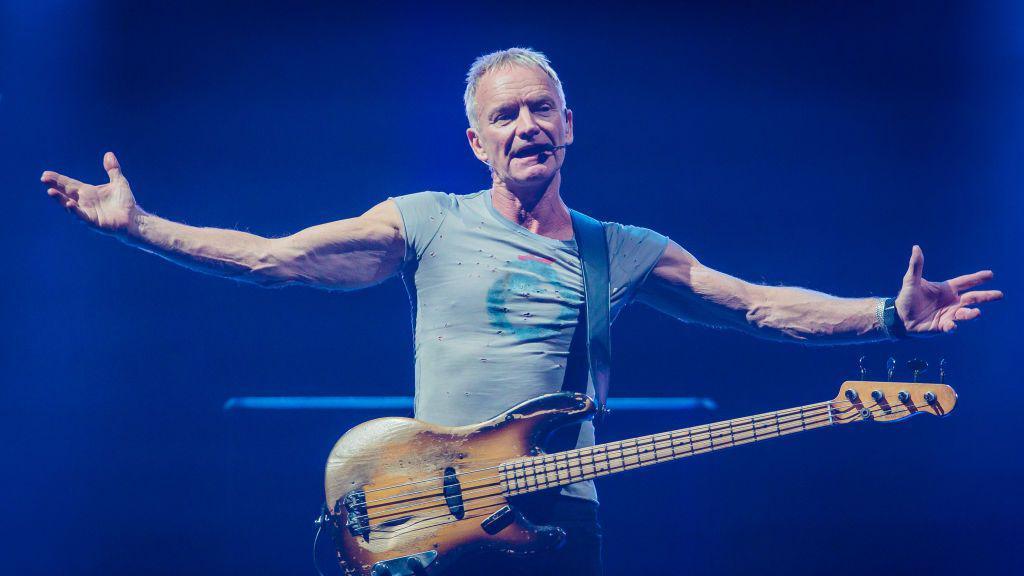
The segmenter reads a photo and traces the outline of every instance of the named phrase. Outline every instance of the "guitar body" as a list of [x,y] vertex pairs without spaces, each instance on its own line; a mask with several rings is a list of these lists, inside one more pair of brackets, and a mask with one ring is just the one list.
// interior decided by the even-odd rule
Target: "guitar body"
[[460,427],[442,427],[407,418],[380,418],[354,427],[337,441],[327,461],[325,486],[327,503],[331,509],[330,526],[344,574],[364,576],[398,576],[406,574],[444,575],[471,553],[490,550],[515,555],[525,555],[559,546],[564,535],[560,529],[530,524],[507,497],[499,467],[541,453],[540,446],[555,429],[592,418],[596,410],[593,401],[583,394],[555,393],[529,400],[484,423]]

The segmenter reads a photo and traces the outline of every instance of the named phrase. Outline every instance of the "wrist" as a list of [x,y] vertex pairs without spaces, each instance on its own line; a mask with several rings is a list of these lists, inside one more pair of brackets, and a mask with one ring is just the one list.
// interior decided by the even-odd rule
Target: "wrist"
[[905,323],[899,314],[895,304],[895,298],[882,298],[877,301],[875,313],[876,315],[876,320],[882,333],[889,339],[898,340],[906,339],[908,336]]
[[124,235],[123,239],[127,241],[140,241],[145,240],[145,230],[152,216],[136,205],[131,210],[129,214],[128,223],[124,230]]

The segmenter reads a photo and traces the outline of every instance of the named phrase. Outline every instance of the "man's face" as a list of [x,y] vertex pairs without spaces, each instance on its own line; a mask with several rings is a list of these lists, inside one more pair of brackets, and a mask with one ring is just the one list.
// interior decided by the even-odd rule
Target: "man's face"
[[553,81],[539,67],[512,65],[490,71],[480,78],[476,93],[477,128],[468,128],[467,135],[476,157],[491,166],[495,177],[509,187],[530,187],[550,181],[559,170],[564,158],[564,149],[551,152],[544,151],[546,147],[572,143],[572,113],[568,110],[562,113],[564,107]]

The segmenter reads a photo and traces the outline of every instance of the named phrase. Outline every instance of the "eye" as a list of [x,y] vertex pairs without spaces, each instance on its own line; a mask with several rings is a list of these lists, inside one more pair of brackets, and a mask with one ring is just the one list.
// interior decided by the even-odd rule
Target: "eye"
[[500,113],[496,115],[494,121],[500,124],[506,124],[512,120],[512,115],[509,113]]
[[534,106],[532,109],[535,114],[546,117],[550,115],[554,111],[554,107],[551,103],[547,102],[543,102]]

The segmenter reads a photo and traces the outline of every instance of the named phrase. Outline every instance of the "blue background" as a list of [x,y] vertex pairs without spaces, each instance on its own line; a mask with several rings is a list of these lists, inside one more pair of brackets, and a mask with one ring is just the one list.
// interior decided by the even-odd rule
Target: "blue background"
[[925,276],[936,280],[991,267],[1007,296],[953,336],[901,344],[822,348],[777,344],[685,325],[636,304],[614,326],[617,396],[711,396],[720,404],[716,411],[617,414],[600,434],[609,440],[829,399],[865,353],[879,378],[885,357],[947,359],[962,403],[950,419],[917,418],[903,424],[844,427],[696,458],[601,480],[608,573],[722,573],[1008,572],[1024,568],[1015,551],[1021,513],[1019,323],[1024,12],[1017,3],[696,3],[674,8],[560,3],[370,6],[36,1],[0,3],[0,189],[4,194],[0,441],[3,571],[10,574],[310,573],[310,522],[322,497],[321,465],[336,436],[355,423],[385,412],[224,412],[224,399],[244,395],[408,395],[413,382],[408,300],[399,281],[348,294],[299,289],[265,290],[194,273],[86,230],[47,197],[37,178],[47,168],[90,182],[103,182],[102,153],[114,149],[142,207],[169,219],[276,235],[359,213],[385,197],[427,189],[466,193],[488,186],[487,174],[466,146],[461,96],[465,69],[481,53],[517,44],[545,50],[560,73],[576,122],[576,143],[568,152],[562,193],[570,205],[600,218],[649,227],[672,237],[708,265],[755,282],[801,285],[848,297],[896,293],[913,243],[925,248]]

